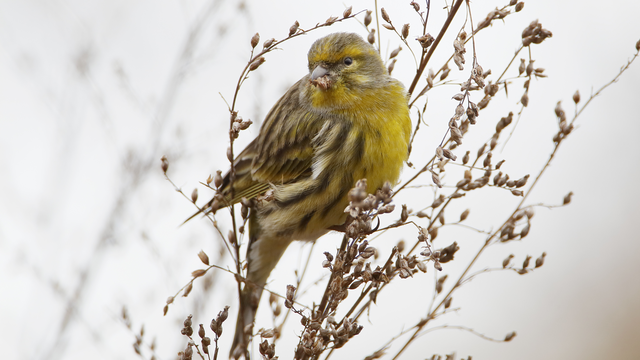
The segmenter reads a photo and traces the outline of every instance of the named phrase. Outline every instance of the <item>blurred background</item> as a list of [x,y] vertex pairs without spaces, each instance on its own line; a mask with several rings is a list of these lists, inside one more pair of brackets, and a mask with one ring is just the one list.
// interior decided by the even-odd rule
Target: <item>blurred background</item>
[[[0,0],[0,278],[3,294],[0,304],[0,347],[6,359],[136,359],[134,339],[144,325],[143,358],[152,357],[147,345],[155,338],[157,359],[172,359],[187,344],[179,329],[186,315],[194,314],[194,323],[208,324],[226,304],[236,309],[233,276],[219,272],[200,280],[188,298],[177,298],[166,317],[161,313],[166,300],[190,281],[190,272],[202,267],[196,255],[201,249],[223,267],[231,264],[215,230],[207,220],[199,219],[179,226],[196,209],[164,179],[159,158],[168,157],[170,178],[188,194],[217,169],[227,171],[228,113],[225,101],[231,101],[236,82],[250,54],[249,38],[258,31],[263,39],[284,37],[296,19],[305,30],[353,5],[354,11],[375,7],[374,1],[343,2],[146,0]],[[547,254],[544,267],[524,276],[508,272],[481,275],[454,295],[453,306],[461,308],[436,324],[465,325],[496,339],[516,330],[518,336],[510,343],[495,343],[455,329],[431,332],[414,342],[401,358],[419,359],[455,351],[458,358],[472,355],[474,359],[567,359],[636,358],[640,352],[640,240],[637,231],[639,191],[640,125],[637,107],[640,64],[633,64],[620,80],[591,102],[527,203],[558,205],[570,190],[575,194],[569,207],[537,209],[528,238],[491,249],[475,268],[500,266],[502,259],[512,252],[520,264],[526,255]],[[570,118],[575,113],[571,95],[579,89],[584,103],[592,92],[611,81],[636,51],[640,3],[617,0],[612,2],[542,0],[525,2],[524,10],[482,32],[475,40],[479,63],[497,77],[520,44],[520,32],[535,18],[554,34],[530,54],[549,77],[531,82],[530,101],[512,138],[493,159],[507,159],[504,167],[514,178],[536,173],[548,159],[557,125],[553,109],[560,100]],[[261,119],[281,94],[306,73],[306,52],[314,40],[333,31],[354,31],[366,36],[366,31],[358,21],[347,21],[288,41],[252,74],[241,90],[237,109],[255,124],[239,138],[235,149],[240,149],[257,135]],[[363,358],[424,315],[434,285],[429,274],[393,284],[362,321],[365,331],[347,344],[339,358]],[[459,90],[455,85],[430,93],[426,122],[410,160],[419,169],[433,153],[456,106],[449,98]],[[487,195],[471,196],[447,217],[453,221],[464,208],[470,208],[469,225],[488,230],[499,226],[518,201],[503,191],[487,191]],[[508,97],[485,110],[457,153],[473,152],[491,136],[496,119],[518,109],[522,83],[515,82]],[[457,241],[462,248],[447,271],[459,273],[482,242],[483,236],[457,228],[442,228],[436,247]],[[312,246],[294,243],[276,270],[269,288],[281,293],[294,281]],[[407,1],[379,1],[377,5],[386,8],[395,24],[412,23],[410,40],[420,32],[419,20]],[[307,287],[323,275],[322,252],[339,246],[339,234],[321,238],[312,249]],[[294,316],[276,350],[280,358],[290,358],[300,329]],[[392,75],[408,84],[416,70],[410,51],[403,49]],[[385,249],[402,239],[415,240],[415,228],[386,234],[375,246]],[[446,14],[443,2],[433,1],[428,32],[436,35]],[[422,197],[426,206],[433,200],[430,188],[408,190],[396,204]],[[450,55],[454,32],[440,47],[432,63],[436,71]],[[475,23],[502,2],[471,2]],[[387,54],[399,44],[398,38],[382,28],[381,54]],[[221,354],[227,355],[233,325],[228,322],[221,343]],[[455,70],[448,77],[462,82],[469,74]],[[258,320],[271,326],[267,305]],[[466,10],[461,9],[455,27],[461,27]],[[201,200],[212,195],[200,186]],[[467,45],[467,64],[471,63],[471,47]],[[407,167],[404,179],[417,172]],[[399,216],[398,210],[385,221],[391,222]],[[430,184],[429,176],[419,184]]]

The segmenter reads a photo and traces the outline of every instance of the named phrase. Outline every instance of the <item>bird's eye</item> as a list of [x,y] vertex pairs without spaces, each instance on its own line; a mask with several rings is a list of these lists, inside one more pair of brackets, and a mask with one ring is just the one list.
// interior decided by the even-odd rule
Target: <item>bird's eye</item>
[[353,63],[353,59],[350,57],[345,57],[343,61],[345,65],[351,65]]

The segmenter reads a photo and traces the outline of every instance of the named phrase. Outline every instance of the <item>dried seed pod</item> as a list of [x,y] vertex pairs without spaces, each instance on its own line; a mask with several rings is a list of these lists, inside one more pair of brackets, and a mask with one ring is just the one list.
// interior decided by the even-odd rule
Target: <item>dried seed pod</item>
[[371,29],[367,37],[368,42],[373,45],[375,42],[375,29]]
[[523,58],[520,59],[520,64],[518,69],[519,75],[521,75],[525,72],[526,66],[525,59]]
[[424,273],[428,272],[427,271],[427,267],[426,264],[420,261],[418,263],[417,261],[417,266],[420,271]]
[[515,11],[517,12],[521,11],[524,7],[524,2],[518,2],[515,7]]
[[432,180],[434,184],[438,186],[438,188],[442,188],[442,185],[439,176],[434,172],[432,172]]
[[506,258],[504,259],[502,263],[504,269],[505,268],[509,265],[509,264],[511,260],[514,256],[515,255],[511,254]]
[[580,101],[580,94],[578,90],[577,89],[573,96],[573,100],[575,104],[578,104]]
[[511,191],[514,196],[522,196],[524,195],[523,191],[514,189],[512,190]]
[[438,227],[432,227],[429,231],[429,236],[432,242],[437,238],[438,232]]
[[[500,186],[498,185],[502,176],[502,172],[500,171],[499,173],[494,176],[493,180],[493,184],[497,186]],[[496,167],[497,169],[497,166]]]
[[402,48],[400,45],[398,48],[394,49],[391,53],[389,58],[391,59],[397,56],[402,49]]
[[407,205],[405,204],[402,205],[401,218],[401,222],[403,223],[407,221],[409,214],[408,216],[408,212]]
[[381,15],[384,21],[388,22],[386,23],[391,23],[391,22],[390,18],[388,14],[384,8],[381,8]]
[[[475,125],[477,121],[476,120],[478,114],[476,109],[474,112],[474,110],[472,106],[471,106],[467,108],[466,115],[467,115],[468,121],[471,125]],[[463,133],[466,132],[466,128],[464,132],[463,130]],[[476,104],[470,103],[471,104],[475,105]],[[477,109],[477,105],[476,108]]]
[[530,60],[530,61],[526,68],[526,75],[530,77],[534,70],[534,66],[533,64],[535,60]]
[[408,23],[407,23],[403,25],[401,33],[403,39],[406,39],[409,35],[410,24]]
[[450,306],[452,301],[452,297],[449,297],[445,300],[444,305],[445,309],[448,309]]
[[352,11],[352,6],[349,6],[343,13],[343,18],[347,18],[351,15]]
[[439,145],[436,149],[436,157],[441,161],[445,160],[444,159],[444,149],[440,146]]
[[330,25],[334,23],[338,18],[336,17],[332,17],[328,18],[325,22],[327,25]]
[[532,207],[529,207],[525,209],[525,215],[526,215],[528,219],[530,219],[534,217],[535,213]]
[[516,331],[512,332],[506,335],[504,341],[507,342],[511,341],[516,335]]
[[478,149],[477,154],[477,158],[481,157],[483,155],[487,145],[486,143],[484,144]]
[[529,99],[528,94],[526,91],[522,96],[520,100],[521,104],[525,107],[527,107],[529,102]]
[[197,278],[202,276],[206,274],[206,270],[202,269],[193,270],[191,274],[193,278]]
[[210,185],[213,180],[213,177],[211,175],[210,173],[206,181],[207,185],[211,186]]
[[523,264],[522,268],[524,269],[528,267],[529,265],[530,259],[531,261],[531,256],[529,255],[528,254],[523,262]]
[[263,56],[260,57],[251,63],[249,70],[250,71],[254,71],[266,61],[266,60]]
[[161,159],[161,166],[163,173],[167,174],[166,173],[168,169],[169,165],[167,158],[164,156],[162,156]]
[[214,184],[216,188],[218,188],[222,185],[223,181],[223,180],[220,169],[219,171],[218,169],[214,178]]
[[444,283],[446,280],[448,276],[449,275],[444,275],[437,280],[436,285],[436,293],[438,293],[438,294],[442,292]]
[[412,6],[413,6],[414,10],[417,12],[421,11],[420,10],[420,5],[417,3],[413,1],[409,4]]
[[554,109],[554,111],[556,115],[560,121],[565,121],[566,119],[566,115],[561,105],[561,101],[558,101],[556,106]]
[[192,290],[193,286],[193,282],[190,282],[187,286],[183,292],[183,297],[188,297],[188,296]]
[[487,107],[491,99],[491,97],[487,95],[479,102],[478,103],[477,105],[479,109],[483,109]]
[[570,203],[571,202],[571,198],[573,194],[573,192],[569,192],[563,199],[563,205],[566,205]]
[[208,266],[209,264],[209,260],[208,256],[205,252],[201,250],[198,254],[199,259],[206,265]]
[[465,220],[468,216],[470,212],[469,208],[468,210],[467,208],[466,210],[462,212],[460,216],[460,220],[459,221],[461,222]]
[[483,162],[483,167],[491,167],[491,163],[492,153],[490,152],[488,152],[485,157],[485,158]]
[[500,186],[504,186],[507,182],[509,178],[509,175],[507,174],[505,174],[505,176],[501,178],[500,178],[499,182],[495,185]]
[[446,79],[450,72],[450,68],[448,67],[448,63],[446,63],[442,68],[442,75],[441,73],[440,80],[442,81]]
[[535,264],[535,268],[541,267],[544,263],[544,260],[546,256],[546,252],[543,252],[540,257],[536,259]]
[[504,160],[500,160],[495,166],[496,169],[500,169],[500,168],[502,165],[506,160],[502,159]]
[[444,157],[445,157],[454,161],[458,158],[457,157],[451,150],[447,149],[443,149],[443,153]]
[[432,208],[434,209],[438,207],[443,204],[444,200],[445,200],[445,196],[442,194],[437,198],[435,199],[431,205]]
[[530,223],[528,222],[522,229],[520,232],[520,237],[523,238],[527,236],[530,230]]
[[276,39],[272,38],[267,40],[263,43],[263,48],[266,49],[270,47],[271,47],[271,45],[276,41],[274,40]]
[[470,154],[470,151],[466,151],[465,155],[463,156],[462,161],[463,165],[466,165],[468,163]]
[[260,37],[259,33],[255,33],[251,39],[250,44],[251,42],[251,47],[254,48],[258,45],[260,38]]
[[195,187],[191,194],[191,199],[193,203],[197,203],[196,202],[198,198],[198,189],[196,188]]
[[393,59],[389,65],[387,71],[388,69],[388,73],[390,76],[393,71],[395,67],[396,61],[396,59]]
[[522,179],[517,180],[515,184],[516,188],[518,188],[522,187],[526,185],[527,181],[530,176],[529,174],[528,174],[521,178]]
[[417,38],[416,40],[420,43],[423,48],[424,49],[428,48],[435,40],[435,38],[431,35],[427,33],[427,34]]
[[364,23],[367,28],[370,24],[372,20],[372,15],[371,17],[372,12],[371,10],[367,10],[365,15],[364,22]]

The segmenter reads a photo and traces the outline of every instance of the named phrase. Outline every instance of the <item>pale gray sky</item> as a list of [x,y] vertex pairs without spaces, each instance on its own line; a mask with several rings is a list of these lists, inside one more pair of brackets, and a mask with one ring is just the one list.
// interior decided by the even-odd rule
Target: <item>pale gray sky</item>
[[[0,7],[0,282],[4,291],[0,309],[0,347],[7,359],[137,359],[131,345],[142,323],[149,339],[156,336],[159,359],[170,359],[186,342],[179,332],[183,317],[193,312],[196,323],[208,323],[226,303],[235,308],[232,277],[221,273],[204,300],[201,281],[188,299],[178,298],[166,317],[161,316],[164,301],[188,282],[190,272],[201,267],[196,255],[201,248],[216,260],[220,241],[204,219],[178,227],[194,208],[165,181],[159,167],[161,155],[169,157],[171,179],[188,193],[216,169],[225,170],[227,111],[219,92],[229,101],[248,54],[250,37],[258,30],[264,39],[285,36],[296,19],[304,29],[344,10],[343,2],[247,1],[243,10],[233,1],[161,1],[1,0]],[[422,336],[402,357],[412,360],[457,351],[458,357],[473,355],[473,359],[635,358],[640,351],[640,293],[637,222],[640,117],[637,110],[640,66],[638,62],[614,85],[593,101],[528,201],[556,205],[569,190],[575,192],[571,206],[552,210],[537,208],[530,235],[522,243],[511,243],[490,252],[478,266],[496,266],[511,252],[520,264],[526,254],[548,253],[544,267],[525,277],[503,272],[478,278],[454,296],[453,306],[462,308],[439,323],[468,326],[496,339],[515,329],[519,336],[507,344],[488,342],[465,332],[446,330]],[[516,177],[539,170],[552,148],[555,103],[561,99],[568,115],[574,114],[571,96],[578,89],[584,102],[592,91],[611,80],[634,52],[640,33],[637,26],[638,2],[528,1],[523,11],[495,24],[477,38],[478,58],[484,68],[502,69],[518,45],[521,30],[535,18],[554,33],[552,38],[532,49],[532,56],[550,78],[532,82],[529,105],[505,151],[493,158],[506,158],[505,168]],[[240,115],[258,122],[285,90],[306,72],[306,50],[315,39],[333,31],[364,31],[357,21],[333,26],[296,39],[268,56],[267,61],[247,82],[239,100]],[[425,313],[422,309],[430,299],[432,274],[395,284],[391,292],[382,293],[365,324],[365,331],[347,345],[342,356],[364,357]],[[414,152],[416,166],[432,153],[454,108],[455,87],[443,87],[431,95],[426,126]],[[493,188],[450,211],[448,221],[470,206],[469,224],[487,229],[500,225],[501,215],[513,210],[514,200]],[[522,90],[519,82],[510,87],[510,100],[485,111],[459,151],[459,156],[489,136],[496,119],[515,109]],[[462,249],[448,270],[453,275],[483,240],[475,234],[456,228],[442,230],[438,238],[459,242]],[[280,292],[295,279],[292,271],[306,256],[309,246],[293,245],[279,266],[270,287]],[[407,1],[379,1],[398,25],[413,20],[412,37],[419,30]],[[320,277],[321,252],[338,246],[335,234],[319,242],[312,257],[313,279]],[[407,83],[415,66],[408,49],[402,51],[393,75]],[[277,350],[281,358],[289,358],[299,322],[293,320]],[[443,17],[442,3],[433,1],[430,33],[437,33]],[[500,3],[472,2],[475,22]],[[386,237],[390,241],[376,246],[385,249],[401,238],[412,239],[415,231],[409,229]],[[383,32],[382,54],[397,46],[397,38]],[[118,318],[126,305],[134,325],[131,333]],[[435,56],[434,67],[451,53],[450,39]],[[259,129],[255,125],[237,141],[239,148],[250,141]],[[226,355],[233,326],[228,323],[221,344]],[[404,202],[422,195],[430,203],[428,189],[405,194]],[[353,10],[374,7],[374,1],[356,1]],[[465,73],[453,71],[449,78],[464,79]],[[262,324],[271,325],[263,305]],[[405,168],[405,179],[416,172]],[[201,187],[201,199],[211,195]]]

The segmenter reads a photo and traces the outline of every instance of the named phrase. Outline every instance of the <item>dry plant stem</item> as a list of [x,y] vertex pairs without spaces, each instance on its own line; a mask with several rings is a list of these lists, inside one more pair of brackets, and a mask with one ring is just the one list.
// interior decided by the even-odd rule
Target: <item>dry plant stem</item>
[[428,53],[425,54],[425,50],[422,51],[421,61],[413,80],[408,90],[408,98],[411,98],[412,95],[422,74],[424,71],[431,57],[435,51],[439,43],[445,34],[459,8],[464,0],[457,0],[452,7],[444,24],[434,42],[430,47]]
[[446,329],[450,329],[461,330],[469,332],[485,340],[496,342],[506,342],[506,340],[493,338],[476,331],[471,328],[463,326],[455,325],[440,325],[426,330],[422,332],[419,336],[423,336],[430,332],[440,330]]
[[[531,192],[554,158],[562,142],[560,140],[555,146],[547,161],[534,180],[529,189],[523,196],[517,207],[507,219],[492,235],[487,238],[485,242],[475,255],[469,264],[449,291],[442,299],[439,303],[428,315],[426,320],[415,326],[416,330],[414,332],[401,349],[397,353],[393,359],[397,359],[400,355],[409,345],[413,340],[419,336],[420,332],[428,323],[433,317],[438,310],[451,295],[458,288],[465,282],[465,278],[467,274],[483,252],[494,239],[498,238],[501,230],[514,215],[519,211]],[[592,100],[608,87],[616,82],[638,56],[638,51],[628,63],[622,67],[618,74],[609,82],[600,88],[596,93],[592,94],[576,114],[570,123],[573,124],[585,108],[589,105]]]
[[378,53],[380,53],[381,42],[380,33],[381,33],[380,28],[379,13],[379,9],[377,0],[374,0],[375,11],[376,17],[376,23],[378,42]]
[[[505,271],[513,271],[517,273],[520,269],[519,269],[512,267],[508,267],[504,268],[500,267],[495,267],[497,268],[486,268],[478,271],[469,275],[467,278],[463,279],[461,284],[464,284],[471,281],[471,280],[480,275],[483,274],[494,272]],[[529,271],[533,271],[536,269],[529,269]]]

